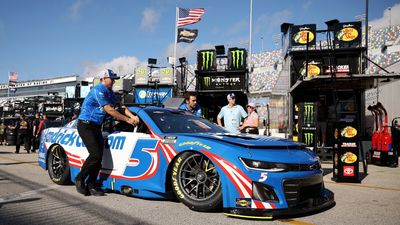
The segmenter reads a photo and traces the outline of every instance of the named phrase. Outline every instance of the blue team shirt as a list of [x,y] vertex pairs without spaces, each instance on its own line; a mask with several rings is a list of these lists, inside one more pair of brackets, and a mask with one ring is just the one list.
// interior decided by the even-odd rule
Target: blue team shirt
[[224,125],[227,130],[232,133],[240,133],[239,129],[238,131],[237,129],[239,126],[242,118],[247,118],[247,114],[241,105],[234,105],[233,107],[229,107],[229,105],[227,105],[222,108],[217,117],[221,119],[222,117],[224,120]]
[[183,103],[179,108],[180,109],[187,111],[191,113],[196,116],[201,117],[202,115],[201,107],[198,103],[196,106],[193,110],[189,110],[187,103]]
[[88,120],[100,125],[102,124],[106,114],[105,110],[102,108],[106,105],[110,104],[114,106],[118,101],[117,97],[112,90],[108,89],[104,84],[100,83],[93,88],[92,88],[86,97],[83,103],[80,114],[78,118],[80,120]]

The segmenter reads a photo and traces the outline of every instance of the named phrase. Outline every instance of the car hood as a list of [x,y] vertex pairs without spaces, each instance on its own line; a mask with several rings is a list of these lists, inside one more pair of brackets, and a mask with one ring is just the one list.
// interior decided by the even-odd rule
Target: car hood
[[214,140],[244,147],[258,149],[256,148],[269,149],[267,148],[274,149],[304,149],[305,145],[301,143],[294,142],[290,140],[286,139],[266,136],[254,135],[241,134],[219,133],[215,133],[211,134],[207,133],[202,133],[198,134],[181,134],[187,136],[198,138],[202,138]]

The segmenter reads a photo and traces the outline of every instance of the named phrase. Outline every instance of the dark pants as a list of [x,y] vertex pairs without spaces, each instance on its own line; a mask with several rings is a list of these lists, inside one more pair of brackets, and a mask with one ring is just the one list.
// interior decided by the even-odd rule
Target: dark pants
[[37,150],[38,150],[39,146],[40,138],[40,136],[37,137],[33,136],[32,139],[32,150],[33,152]]
[[103,156],[104,143],[101,131],[101,126],[91,124],[87,124],[82,122],[78,122],[78,132],[89,153],[88,157],[84,163],[79,174],[77,175],[77,179],[82,181],[86,181],[86,183],[89,188],[93,188],[95,184],[98,174],[101,169],[102,156]]
[[17,134],[16,147],[16,153],[19,153],[20,147],[21,144],[25,144],[24,145],[25,150],[29,153],[30,145],[29,147],[30,140],[28,139],[30,139],[28,134],[23,133],[19,133]]

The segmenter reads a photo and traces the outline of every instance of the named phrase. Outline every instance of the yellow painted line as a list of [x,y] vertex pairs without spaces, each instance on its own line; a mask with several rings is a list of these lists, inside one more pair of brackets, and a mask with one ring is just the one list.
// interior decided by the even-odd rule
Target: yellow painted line
[[339,185],[344,186],[349,186],[356,187],[367,188],[380,190],[395,191],[400,192],[400,189],[396,188],[382,187],[378,186],[364,185],[358,184],[346,183],[342,183],[330,181],[323,181],[326,183]]
[[314,225],[316,224],[305,222],[306,221],[294,220],[289,219],[287,220],[277,220],[283,223],[291,224],[292,225]]
[[240,218],[253,219],[264,219],[268,220],[272,219],[272,216],[249,216],[243,215],[233,214],[225,213],[223,214],[229,217],[236,217]]
[[34,162],[28,162],[15,159],[6,157],[1,157],[0,155],[0,159],[13,161],[16,162],[23,164],[26,164],[40,167],[38,164],[38,162],[32,163]]

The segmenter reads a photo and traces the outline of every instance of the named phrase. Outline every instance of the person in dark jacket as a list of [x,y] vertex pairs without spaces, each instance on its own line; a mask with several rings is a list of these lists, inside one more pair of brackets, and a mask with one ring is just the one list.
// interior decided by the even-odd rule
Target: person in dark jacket
[[29,141],[30,135],[30,123],[28,119],[26,118],[24,114],[21,114],[20,118],[16,123],[17,140],[16,143],[16,149],[15,153],[19,153],[21,144],[24,144],[24,149],[28,152],[26,153],[30,153],[30,148],[29,144],[30,140]]
[[36,112],[34,120],[32,122],[32,147],[31,152],[35,153],[39,146],[39,142],[38,129],[40,121],[40,117],[38,112],[37,114]]

